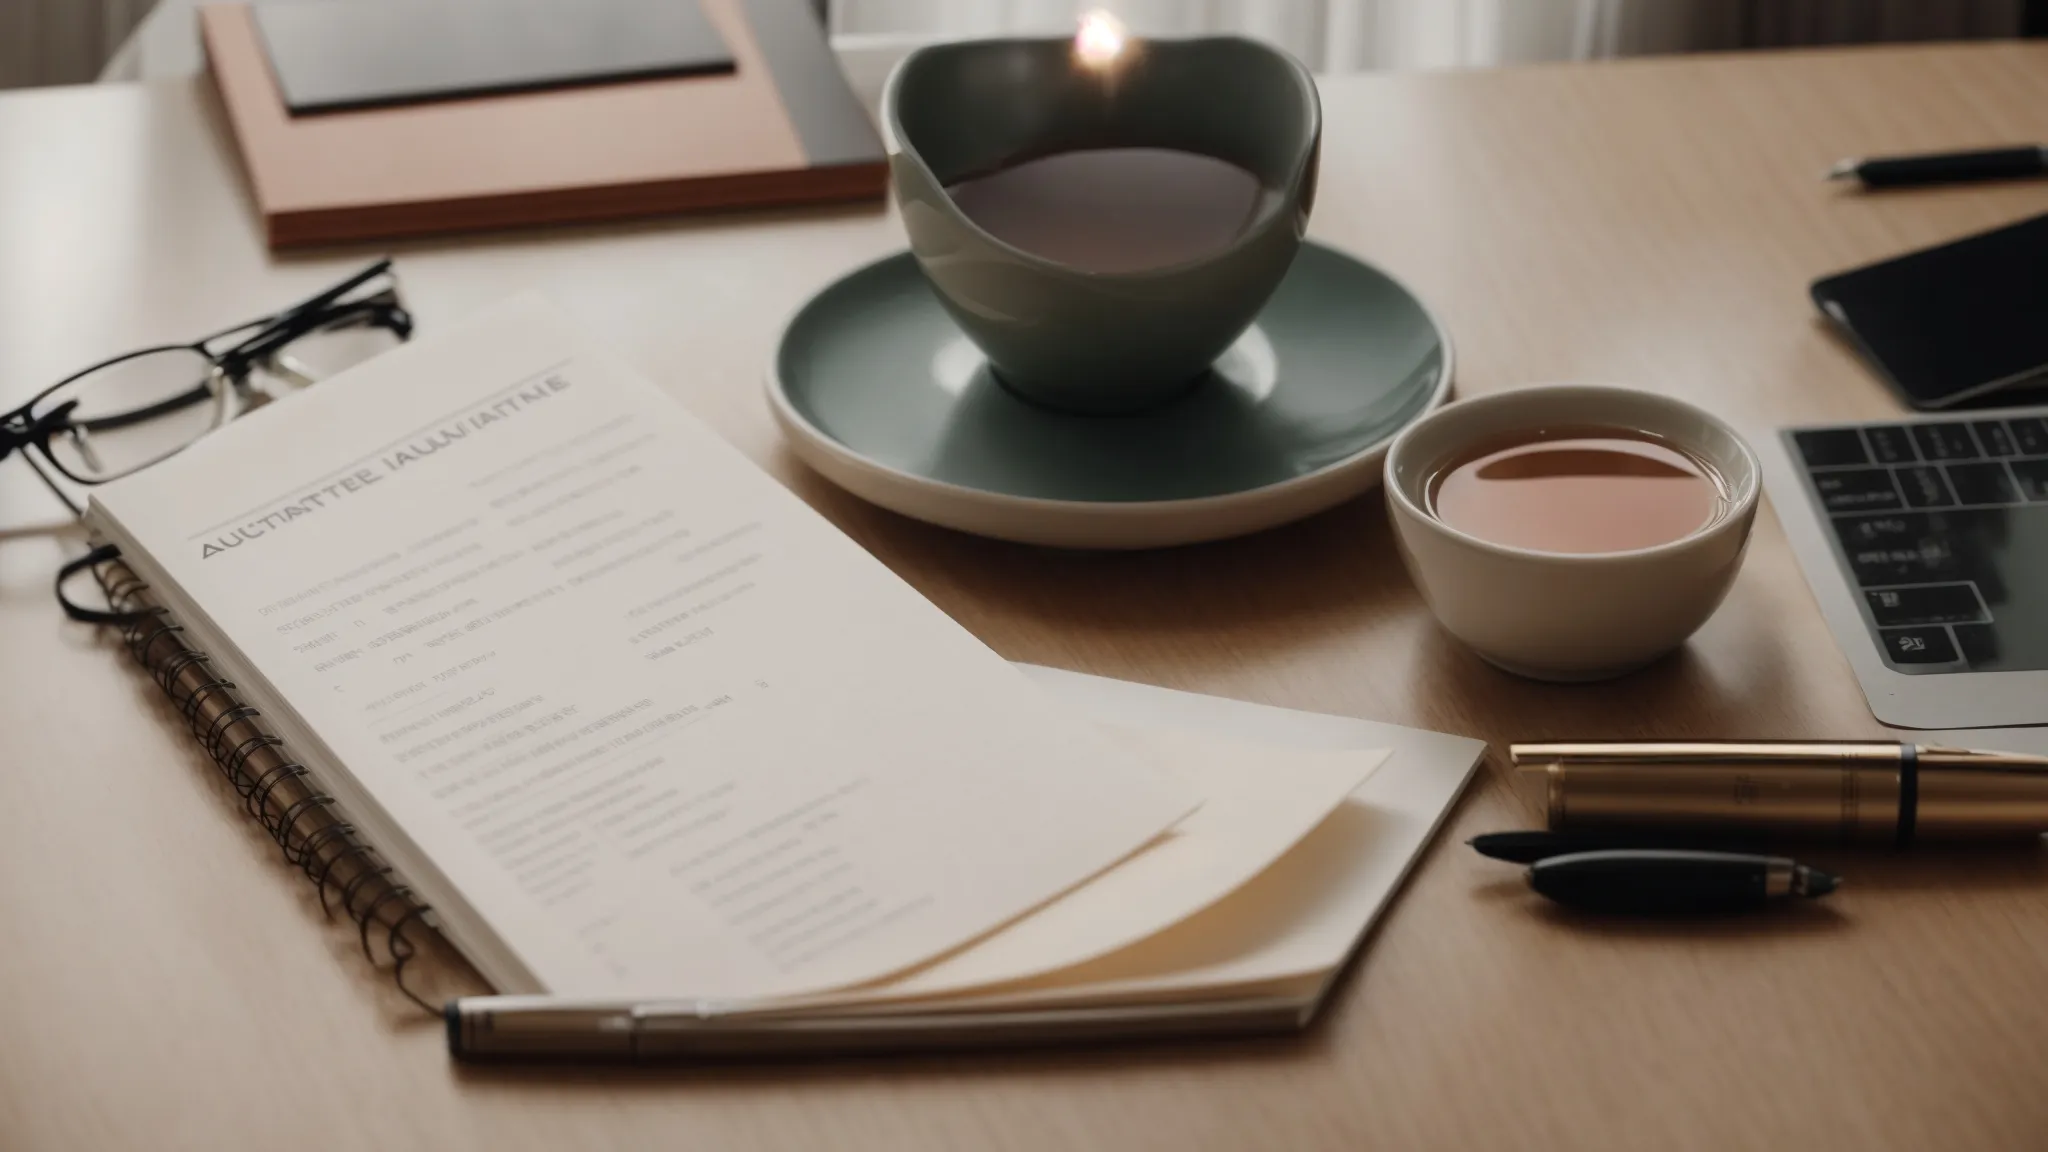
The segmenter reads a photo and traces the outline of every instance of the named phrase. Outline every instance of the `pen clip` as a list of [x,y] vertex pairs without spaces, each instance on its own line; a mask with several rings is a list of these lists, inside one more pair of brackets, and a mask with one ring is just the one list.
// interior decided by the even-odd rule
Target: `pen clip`
[[683,1000],[651,1001],[633,1005],[626,1014],[633,1022],[658,1022],[672,1026],[683,1021],[710,1023],[743,1014],[749,1006],[747,1001],[720,1000],[708,998],[695,998]]

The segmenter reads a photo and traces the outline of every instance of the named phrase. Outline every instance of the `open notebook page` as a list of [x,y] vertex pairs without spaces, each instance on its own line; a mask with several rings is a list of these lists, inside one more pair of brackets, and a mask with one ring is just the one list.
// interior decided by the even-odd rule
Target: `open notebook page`
[[1386,748],[1392,753],[1354,793],[1279,861],[1224,899],[1172,928],[1106,957],[1006,987],[982,998],[1010,1007],[1273,995],[1314,997],[1335,978],[1429,843],[1487,749],[1480,740],[1348,717],[1297,711],[1027,665],[1027,670],[1065,703],[1103,722],[1173,726],[1189,734],[1261,746],[1276,763],[1297,749]]
[[873,1000],[906,1000],[953,994],[1068,969],[1141,942],[1220,902],[1291,852],[1359,788],[1386,757],[1385,750],[1276,749],[1168,729],[1113,726],[1108,730],[1136,754],[1154,758],[1162,770],[1183,780],[1202,800],[1201,807],[1168,833],[1108,871],[983,940],[908,973],[873,986],[831,994],[834,1004]]
[[1190,794],[1071,714],[652,386],[579,340],[553,308],[527,297],[416,342],[226,427],[175,458],[97,492],[92,517],[191,624],[367,833],[434,905],[455,941],[501,991],[744,999],[815,991],[884,977],[990,931],[1130,855],[1194,807]]
[[[1485,752],[1482,741],[1349,717],[1309,713],[1034,666],[1024,667],[1062,702],[1106,724],[1173,728],[1186,738],[1259,749],[1255,761],[1239,762],[1244,771],[1268,776],[1309,758],[1343,755],[1381,756],[1375,749],[1391,749],[1382,763],[1315,828],[1252,879],[1183,921],[1097,959],[1013,982],[927,997],[918,1007],[1001,1010],[1279,997],[1310,1005],[1318,999],[1386,907]],[[808,1010],[835,1013],[891,1012],[895,1002],[868,1002]]]

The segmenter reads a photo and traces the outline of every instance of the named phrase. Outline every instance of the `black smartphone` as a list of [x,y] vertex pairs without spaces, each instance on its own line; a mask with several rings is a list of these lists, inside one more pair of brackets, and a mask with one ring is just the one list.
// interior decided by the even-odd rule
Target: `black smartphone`
[[1810,287],[1813,300],[1896,393],[1915,409],[1936,410],[1975,405],[2039,403],[2048,390],[2048,214],[1818,280]]

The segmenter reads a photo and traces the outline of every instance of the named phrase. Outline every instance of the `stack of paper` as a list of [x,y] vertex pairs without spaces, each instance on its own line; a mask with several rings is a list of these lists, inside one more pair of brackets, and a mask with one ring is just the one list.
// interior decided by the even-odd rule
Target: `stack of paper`
[[1193,728],[1158,700],[1088,713],[1104,682],[1048,680],[1010,666],[645,381],[580,341],[554,310],[529,298],[415,343],[233,424],[143,475],[98,490],[90,517],[439,917],[446,934],[502,992],[684,999],[757,1011],[887,1011],[905,1004],[1096,1004],[1248,997],[1314,1002],[1412,859],[1477,757],[1475,742],[1209,702]]

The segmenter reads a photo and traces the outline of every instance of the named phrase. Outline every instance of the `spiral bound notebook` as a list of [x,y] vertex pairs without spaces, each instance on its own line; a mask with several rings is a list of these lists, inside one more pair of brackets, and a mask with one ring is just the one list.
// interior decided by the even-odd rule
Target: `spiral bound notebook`
[[499,993],[685,1000],[778,1019],[972,1012],[1093,1013],[1093,1030],[1140,1033],[1197,1005],[1218,1030],[1305,1022],[1476,763],[1477,741],[1255,708],[1009,666],[642,380],[579,340],[545,304],[522,299],[240,420],[148,474],[98,491],[88,519],[122,554],[100,570],[111,601],[133,613],[126,640],[284,853],[404,980],[430,929],[448,940]]
[[[335,808],[332,799],[270,729],[260,711],[243,702],[234,683],[220,674],[165,609],[151,598],[149,586],[116,556],[98,564],[92,569],[111,607],[127,619],[120,627],[124,647],[163,692],[242,801],[246,812],[279,846],[286,864],[301,871],[318,889],[322,909],[355,925],[365,961],[386,967],[400,992],[424,1009],[438,1014],[442,1008],[406,978],[409,966],[432,942],[421,938],[435,929],[431,911]],[[444,986],[458,987],[461,974],[442,972]]]

